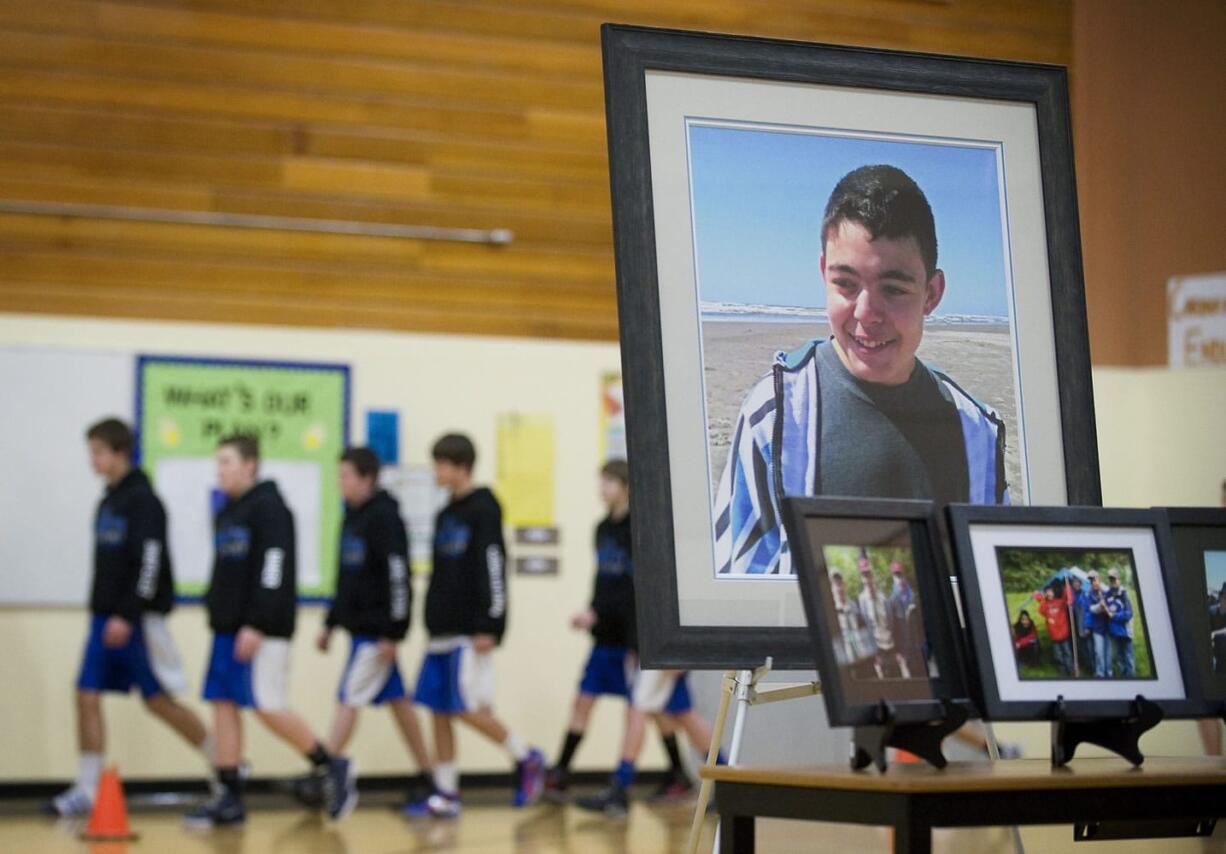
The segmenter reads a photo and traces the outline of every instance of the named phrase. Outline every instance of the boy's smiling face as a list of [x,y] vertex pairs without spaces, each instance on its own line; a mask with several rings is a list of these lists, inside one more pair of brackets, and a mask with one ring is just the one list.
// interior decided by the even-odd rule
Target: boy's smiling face
[[945,288],[944,275],[938,270],[929,278],[918,244],[913,237],[872,239],[868,230],[858,222],[844,219],[829,231],[820,267],[826,286],[828,313],[839,356],[851,374],[861,381],[889,385],[903,384],[910,376],[923,332],[924,318],[938,306]]

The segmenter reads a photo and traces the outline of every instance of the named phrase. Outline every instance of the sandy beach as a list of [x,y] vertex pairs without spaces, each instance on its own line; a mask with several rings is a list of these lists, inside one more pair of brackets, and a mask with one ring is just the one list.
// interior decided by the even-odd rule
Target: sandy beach
[[[828,324],[725,321],[704,321],[702,328],[713,486],[717,484],[727,457],[733,429],[743,397],[758,379],[768,372],[776,351],[793,349],[809,340],[830,335]],[[944,372],[975,398],[993,407],[1003,417],[1007,432],[1006,468],[1013,504],[1022,503],[1020,450],[1018,445],[1017,416],[1010,337],[1006,325],[934,325],[927,326],[918,355],[925,363]]]

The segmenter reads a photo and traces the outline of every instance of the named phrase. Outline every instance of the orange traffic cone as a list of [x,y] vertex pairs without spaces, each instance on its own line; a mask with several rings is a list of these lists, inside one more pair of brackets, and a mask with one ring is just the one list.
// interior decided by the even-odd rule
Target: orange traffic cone
[[135,840],[138,836],[130,830],[122,786],[116,766],[112,765],[104,770],[100,779],[94,807],[90,821],[81,838],[88,841]]

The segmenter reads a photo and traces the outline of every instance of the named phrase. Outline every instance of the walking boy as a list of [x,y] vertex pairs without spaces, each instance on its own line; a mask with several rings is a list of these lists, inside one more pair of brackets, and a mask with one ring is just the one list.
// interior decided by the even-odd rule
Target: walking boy
[[189,825],[203,828],[240,824],[246,821],[239,767],[242,756],[242,709],[251,708],[266,727],[305,756],[320,780],[329,817],[340,820],[356,806],[355,768],[351,760],[330,754],[306,723],[288,708],[290,640],[296,620],[296,558],[293,516],[273,481],[258,481],[259,447],[257,438],[235,434],[220,441],[216,455],[219,487],[227,500],[215,520],[215,558],[205,602],[214,636],[203,696],[213,705],[217,769],[220,792],[184,819]]
[[422,803],[408,805],[406,815],[458,816],[461,808],[453,720],[457,718],[504,748],[515,763],[516,785],[514,806],[530,805],[540,798],[544,775],[544,754],[527,746],[492,714],[494,679],[492,653],[505,631],[507,602],[501,508],[491,490],[473,484],[472,470],[477,452],[467,436],[450,434],[442,436],[432,448],[436,482],[450,493],[450,502],[436,517],[432,573],[426,599],[425,618],[430,637],[415,692],[416,701],[432,709],[435,744],[434,782],[437,790]]
[[431,764],[411,701],[406,694],[396,659],[397,647],[409,630],[412,606],[408,536],[395,498],[377,486],[380,461],[369,447],[348,448],[340,457],[338,478],[345,506],[336,594],[316,642],[320,651],[328,650],[334,628],[344,628],[351,636],[351,650],[340,683],[327,749],[334,754],[342,754],[354,731],[361,706],[387,703],[408,749],[423,773],[429,774]]
[[[561,801],[568,786],[569,767],[575,751],[585,732],[595,700],[601,693],[631,700],[630,685],[636,681],[636,619],[631,551],[629,469],[625,459],[612,459],[600,471],[600,494],[609,514],[598,524],[595,535],[597,571],[591,606],[572,618],[571,627],[590,631],[595,642],[574,701],[570,723],[558,760],[546,779],[546,796],[553,800]],[[694,787],[685,772],[676,735],[678,720],[670,714],[656,716],[663,743],[670,760],[670,771],[652,799],[671,800],[686,796]],[[687,687],[682,679],[677,684],[665,712],[692,713]],[[627,732],[636,727],[632,707],[627,706]],[[642,712],[642,725],[645,730],[647,714]]]
[[147,708],[211,761],[212,743],[196,713],[176,701],[171,694],[187,687],[173,642],[164,619],[173,606],[173,578],[166,538],[166,513],[144,472],[132,465],[133,433],[124,422],[110,417],[91,426],[85,433],[92,469],[105,480],[106,490],[96,513],[94,529],[94,572],[90,598],[91,626],[77,683],[77,710],[79,766],[75,784],[48,803],[48,811],[61,816],[84,816],[91,812],[103,763],[104,727],[100,696],[103,691],[125,694],[137,685]]

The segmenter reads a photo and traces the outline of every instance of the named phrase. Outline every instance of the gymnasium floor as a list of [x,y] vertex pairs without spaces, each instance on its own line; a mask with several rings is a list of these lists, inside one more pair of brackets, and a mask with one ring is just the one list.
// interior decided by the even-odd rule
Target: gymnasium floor
[[[344,821],[334,826],[273,796],[253,799],[245,828],[201,833],[183,828],[180,817],[183,807],[151,807],[138,802],[130,805],[132,829],[141,836],[136,843],[85,844],[75,837],[82,824],[33,816],[37,803],[17,801],[0,802],[0,852],[46,852],[52,854],[348,854],[407,854],[411,852],[455,852],[459,854],[670,854],[684,850],[692,812],[690,802],[660,807],[635,803],[627,820],[615,821],[584,813],[572,807],[540,806],[521,811],[505,806],[500,793],[482,792],[467,799],[463,815],[456,821],[406,821],[395,811],[392,796],[377,794],[363,799],[363,805]],[[890,836],[885,829],[786,821],[760,821],[758,836],[759,852],[889,852]],[[1203,854],[1226,851],[1226,831],[1220,829],[1212,840],[1169,840],[1073,844],[1070,826],[1051,826],[1024,830],[1026,854],[1056,852],[1130,854]],[[1006,828],[937,832],[933,851],[955,853],[1013,854],[1012,836]],[[700,851],[710,852],[714,818],[707,821]]]

